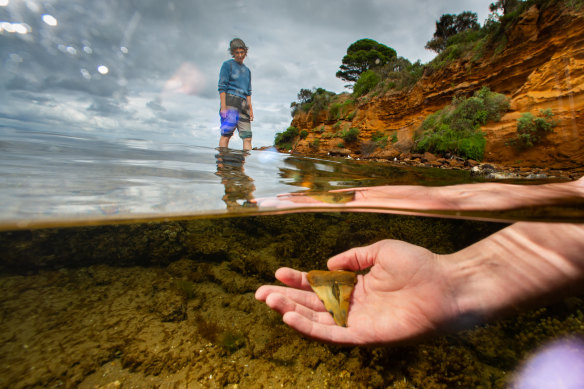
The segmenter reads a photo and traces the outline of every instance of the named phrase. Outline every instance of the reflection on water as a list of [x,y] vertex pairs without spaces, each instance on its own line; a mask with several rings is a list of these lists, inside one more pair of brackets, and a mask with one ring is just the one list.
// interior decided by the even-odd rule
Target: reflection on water
[[[211,148],[171,144],[137,139],[110,139],[55,132],[35,132],[0,126],[0,200],[3,205],[0,211],[0,223],[3,229],[20,228],[52,224],[98,223],[145,218],[158,219],[216,214],[270,212],[283,210],[278,207],[267,206],[266,199],[277,199],[279,195],[290,193],[306,195],[329,206],[351,204],[350,194],[330,193],[334,190],[389,185],[409,185],[441,186],[485,181],[480,178],[471,176],[468,171],[410,167],[388,164],[336,159],[318,159],[282,154],[269,150],[254,150],[248,153],[237,150],[218,150]],[[525,210],[511,217],[528,218],[532,212],[545,219],[557,214],[564,220],[574,220],[569,217],[582,206],[572,202],[564,211]],[[374,211],[395,212],[409,207],[394,207],[381,204]],[[465,216],[500,219],[506,217],[487,214]],[[290,210],[297,211],[312,205],[297,203]],[[552,182],[541,180],[519,182],[525,184]],[[446,212],[437,213],[453,217],[458,215]],[[428,209],[418,209],[418,214],[424,214]],[[568,218],[561,216],[568,211]]]
[[220,148],[218,154],[215,155],[217,162],[217,170],[216,175],[221,177],[221,181],[225,187],[225,194],[222,198],[226,205],[228,210],[234,210],[246,206],[256,207],[250,202],[253,198],[253,193],[255,189],[254,180],[245,174],[244,167],[246,157],[249,156],[249,151]]

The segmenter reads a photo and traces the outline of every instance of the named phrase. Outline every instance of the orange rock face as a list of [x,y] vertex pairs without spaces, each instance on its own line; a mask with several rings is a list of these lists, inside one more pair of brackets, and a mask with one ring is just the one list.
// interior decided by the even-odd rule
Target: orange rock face
[[[485,85],[496,92],[505,94],[511,101],[511,110],[498,122],[489,124],[483,128],[487,138],[485,161],[511,167],[533,167],[584,171],[584,10],[554,7],[541,10],[534,6],[521,16],[520,20],[507,34],[508,42],[501,54],[490,53],[481,60],[461,59],[433,72],[428,71],[409,91],[391,92],[347,108],[356,111],[353,117],[345,117],[344,121],[330,120],[327,112],[321,112],[316,118],[310,113],[299,113],[293,119],[292,126],[308,130],[309,136],[295,144],[295,152],[312,154],[326,154],[332,149],[347,148],[356,156],[365,152],[367,142],[375,132],[380,131],[397,137],[383,150],[376,153],[394,157],[407,151],[414,133],[426,116],[450,104],[454,96],[468,96]],[[525,112],[537,113],[542,109],[551,109],[558,124],[541,143],[531,148],[523,150],[508,144],[516,135],[517,119]],[[341,126],[340,130],[354,127],[360,130],[359,141],[348,145],[342,145],[342,139],[333,137]]]

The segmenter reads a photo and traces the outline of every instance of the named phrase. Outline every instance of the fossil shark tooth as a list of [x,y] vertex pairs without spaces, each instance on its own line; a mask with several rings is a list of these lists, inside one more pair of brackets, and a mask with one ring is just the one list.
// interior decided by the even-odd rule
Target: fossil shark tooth
[[309,283],[314,291],[323,303],[326,309],[332,316],[336,324],[340,326],[346,327],[346,326],[351,294],[357,281],[355,273],[348,271],[326,271],[315,270],[308,272],[307,277]]

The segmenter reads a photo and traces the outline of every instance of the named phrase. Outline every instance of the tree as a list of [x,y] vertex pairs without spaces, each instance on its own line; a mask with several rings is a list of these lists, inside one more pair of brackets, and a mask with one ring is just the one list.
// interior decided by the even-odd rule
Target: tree
[[297,98],[300,104],[304,103],[309,102],[312,100],[313,95],[313,91],[309,89],[302,88],[298,94],[297,93]]
[[502,10],[504,16],[512,12],[520,5],[521,1],[522,0],[499,0],[494,3],[491,3],[489,7],[490,11],[494,13],[500,10]]
[[478,17],[477,14],[469,11],[465,11],[458,15],[450,14],[445,14],[441,16],[440,20],[436,22],[436,30],[433,36],[434,38],[428,42],[426,44],[425,48],[440,53],[448,46],[448,39],[453,36],[468,30],[477,30],[481,27],[477,21]]
[[345,81],[352,82],[357,81],[362,73],[374,67],[384,65],[398,55],[395,50],[371,39],[361,39],[350,45],[347,50],[347,54],[343,57],[340,69],[335,76]]

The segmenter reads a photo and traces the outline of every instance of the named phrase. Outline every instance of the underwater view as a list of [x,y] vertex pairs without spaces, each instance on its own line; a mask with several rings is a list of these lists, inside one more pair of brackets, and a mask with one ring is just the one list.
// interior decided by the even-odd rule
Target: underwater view
[[584,42],[584,2],[580,0],[445,1],[425,2],[199,1],[128,1],[0,0],[0,388],[497,388],[584,387]]

